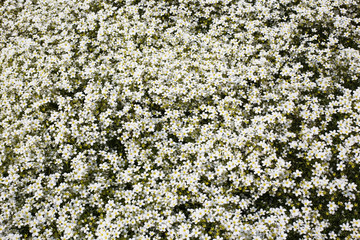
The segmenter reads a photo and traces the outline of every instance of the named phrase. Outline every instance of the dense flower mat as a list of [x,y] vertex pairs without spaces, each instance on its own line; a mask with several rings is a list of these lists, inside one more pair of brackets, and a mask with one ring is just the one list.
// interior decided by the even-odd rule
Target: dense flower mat
[[0,9],[0,239],[279,239],[360,239],[360,180],[359,176],[360,156],[360,2],[355,0],[83,0],[1,0]]

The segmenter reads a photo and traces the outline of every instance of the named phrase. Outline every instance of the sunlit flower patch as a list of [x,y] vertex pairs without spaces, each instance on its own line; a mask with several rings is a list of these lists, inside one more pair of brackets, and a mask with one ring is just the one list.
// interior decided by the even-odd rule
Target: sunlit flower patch
[[260,0],[101,0],[2,0],[0,7],[0,239],[190,239],[244,239],[360,239],[360,74],[360,4],[354,0],[330,0],[316,1],[282,0],[278,1]]

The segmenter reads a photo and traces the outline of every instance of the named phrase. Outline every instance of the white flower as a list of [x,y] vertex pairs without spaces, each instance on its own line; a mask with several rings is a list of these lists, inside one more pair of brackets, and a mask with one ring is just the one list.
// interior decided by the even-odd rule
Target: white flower
[[345,209],[351,211],[353,207],[353,204],[350,202],[346,202],[345,205]]
[[332,214],[334,214],[338,207],[334,202],[330,201],[328,204],[329,212]]

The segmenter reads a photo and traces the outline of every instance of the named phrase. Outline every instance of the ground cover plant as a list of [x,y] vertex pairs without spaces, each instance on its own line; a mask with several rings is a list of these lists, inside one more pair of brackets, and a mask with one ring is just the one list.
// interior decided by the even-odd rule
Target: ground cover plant
[[278,239],[360,239],[360,182],[359,178],[360,156],[360,2],[354,0],[117,0],[1,0],[0,8],[0,239]]

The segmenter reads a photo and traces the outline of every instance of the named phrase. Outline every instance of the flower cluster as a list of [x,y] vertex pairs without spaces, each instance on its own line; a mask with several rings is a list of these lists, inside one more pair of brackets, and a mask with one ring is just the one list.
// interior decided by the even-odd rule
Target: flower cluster
[[360,239],[360,6],[356,0],[278,0],[100,0],[0,0],[0,204],[0,239],[218,239]]

